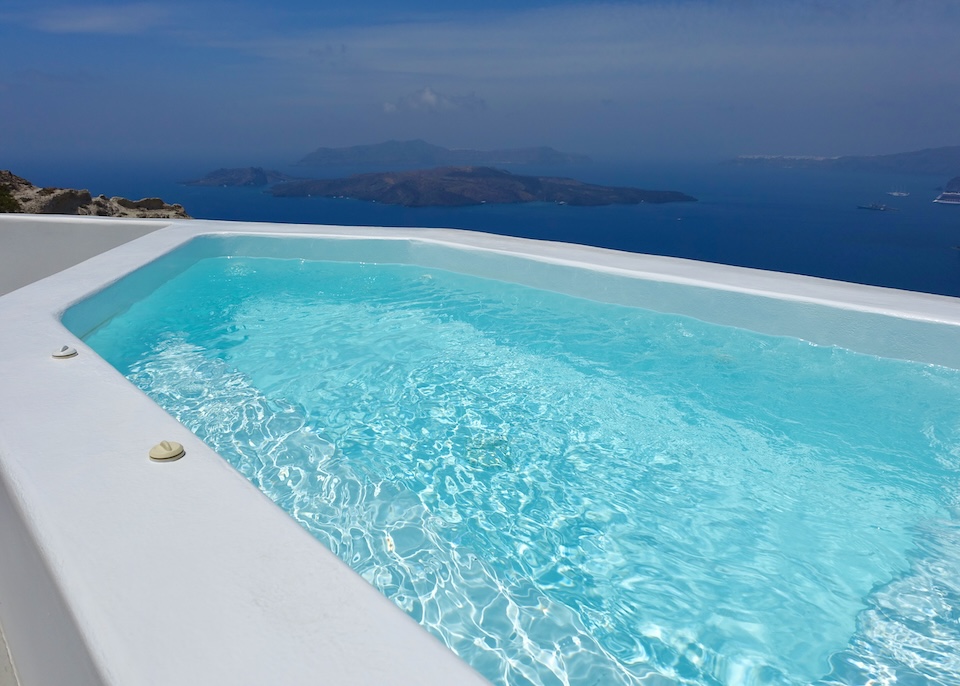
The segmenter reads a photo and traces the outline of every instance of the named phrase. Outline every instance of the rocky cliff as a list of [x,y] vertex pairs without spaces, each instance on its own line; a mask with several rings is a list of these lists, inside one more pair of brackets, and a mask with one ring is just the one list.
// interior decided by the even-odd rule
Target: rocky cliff
[[158,198],[146,198],[139,200],[130,200],[120,197],[93,196],[88,190],[37,187],[27,180],[5,170],[0,170],[0,212],[16,212],[36,214],[56,214],[151,218],[191,218],[180,204],[168,204]]

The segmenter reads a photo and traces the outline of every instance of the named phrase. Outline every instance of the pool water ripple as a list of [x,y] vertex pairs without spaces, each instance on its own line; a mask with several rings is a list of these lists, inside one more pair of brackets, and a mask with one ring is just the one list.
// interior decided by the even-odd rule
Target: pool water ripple
[[960,374],[952,370],[877,358],[621,306],[603,305],[551,293],[419,267],[243,258],[203,260],[91,335],[89,344],[197,434],[343,560],[496,684],[771,684],[960,681],[959,590],[949,571],[960,554],[955,518],[960,470]]

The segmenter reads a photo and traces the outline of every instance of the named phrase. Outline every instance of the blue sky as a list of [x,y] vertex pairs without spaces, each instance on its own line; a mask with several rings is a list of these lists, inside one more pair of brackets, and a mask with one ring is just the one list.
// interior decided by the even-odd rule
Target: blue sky
[[315,148],[419,137],[454,148],[547,145],[575,152],[628,159],[719,158],[740,153],[870,154],[960,143],[960,4],[954,0],[792,0],[779,2],[704,0],[620,3],[486,0],[483,4],[430,0],[404,2],[284,2],[279,9],[261,1],[128,2],[117,0],[96,3],[6,0],[0,6],[0,160],[34,159],[208,159],[215,163],[242,164],[298,157]]

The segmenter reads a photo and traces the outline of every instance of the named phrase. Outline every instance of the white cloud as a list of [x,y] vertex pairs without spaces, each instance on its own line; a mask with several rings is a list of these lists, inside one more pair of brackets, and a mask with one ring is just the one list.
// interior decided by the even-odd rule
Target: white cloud
[[445,92],[457,87],[481,90],[491,99],[506,89],[515,95],[547,88],[599,99],[620,96],[620,91],[707,74],[737,80],[763,74],[844,70],[849,78],[869,61],[884,62],[898,52],[902,61],[934,54],[954,45],[939,59],[948,64],[957,53],[956,31],[960,29],[960,12],[943,0],[916,0],[908,4],[890,0],[850,0],[841,11],[826,11],[821,3],[811,0],[766,4],[694,1],[681,3],[591,4],[511,12],[495,12],[402,22],[305,29],[295,35],[267,35],[241,40],[209,38],[219,46],[253,53],[268,60],[315,68],[317,56],[335,63],[352,81],[411,90],[426,82]]
[[472,93],[465,95],[447,95],[426,87],[402,97],[394,102],[384,103],[383,108],[385,112],[390,113],[405,111],[424,112],[441,112],[474,111],[486,109],[486,102]]
[[[313,135],[321,119],[356,140],[387,135],[398,137],[486,136],[494,145],[532,140],[587,149],[595,140],[611,149],[712,145],[735,151],[836,154],[881,151],[954,141],[960,98],[960,48],[960,3],[956,0],[784,0],[770,4],[740,0],[650,0],[610,3],[581,1],[537,9],[459,11],[401,16],[343,9],[339,18],[323,2],[312,8],[219,0],[188,3],[183,0],[92,0],[92,7],[78,0],[0,0],[0,22],[56,33],[120,34],[147,31],[163,38],[162,52],[135,52],[120,40],[118,58],[109,57],[110,41],[84,66],[98,73],[176,72],[182,91],[219,113],[225,102],[245,103],[228,111],[238,121],[247,115],[260,133],[264,121],[290,121],[284,136]],[[167,64],[170,46],[178,43],[201,49],[189,67]],[[483,117],[439,116],[486,109]],[[22,32],[32,40],[59,40]]]
[[48,8],[28,16],[28,23],[42,31],[53,33],[119,34],[134,34],[146,31],[166,23],[170,16],[169,10],[161,5],[145,3],[126,5],[76,6],[64,6],[53,8]]
[[[728,149],[768,149],[769,141],[784,140],[784,152],[835,154],[873,151],[879,140],[892,147],[914,146],[913,140],[955,140],[955,112],[960,102],[960,74],[949,67],[960,62],[960,4],[953,0],[846,0],[842,4],[810,0],[759,3],[730,0],[649,1],[640,3],[574,4],[533,10],[464,12],[353,25],[306,24],[296,32],[261,31],[244,36],[207,27],[191,36],[203,45],[255,56],[267,89],[283,90],[304,109],[361,113],[375,101],[386,114],[460,112],[490,103],[480,131],[498,129],[517,139],[572,140],[587,137],[660,145],[721,145]],[[415,135],[428,136],[446,126],[452,131],[460,117],[392,117],[389,126],[405,132],[422,125]],[[893,102],[878,108],[877,94],[889,94]]]

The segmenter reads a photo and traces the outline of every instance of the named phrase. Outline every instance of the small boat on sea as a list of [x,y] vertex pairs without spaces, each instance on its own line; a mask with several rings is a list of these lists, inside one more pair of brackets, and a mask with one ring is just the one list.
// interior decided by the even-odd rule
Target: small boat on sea
[[868,205],[859,205],[857,209],[862,209],[869,210],[889,212],[890,211],[897,211],[897,209],[884,204],[878,203],[872,203]]
[[894,197],[907,197],[911,194],[909,192],[900,190],[895,190],[893,191],[889,191],[887,194]]

